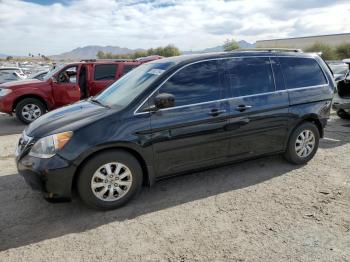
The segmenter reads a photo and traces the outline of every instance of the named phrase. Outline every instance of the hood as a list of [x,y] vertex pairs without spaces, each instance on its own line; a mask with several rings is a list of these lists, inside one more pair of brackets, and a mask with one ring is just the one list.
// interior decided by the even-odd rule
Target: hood
[[39,138],[53,134],[61,132],[70,131],[74,131],[79,128],[100,119],[107,111],[111,111],[111,109],[86,101],[82,101],[77,103],[57,109],[46,114],[45,114],[30,124],[26,129],[26,134],[31,137]]
[[27,79],[23,80],[20,80],[8,82],[4,83],[0,85],[0,88],[4,88],[13,89],[20,88],[24,86],[32,85],[36,85],[37,86],[39,84],[46,83],[46,82],[38,80],[39,79]]

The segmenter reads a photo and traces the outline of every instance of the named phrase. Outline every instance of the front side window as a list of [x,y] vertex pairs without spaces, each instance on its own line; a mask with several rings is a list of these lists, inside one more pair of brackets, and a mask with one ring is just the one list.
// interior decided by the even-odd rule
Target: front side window
[[98,81],[101,80],[111,80],[115,79],[115,77],[117,69],[117,64],[103,64],[99,65],[95,65],[94,80]]
[[298,88],[327,84],[326,79],[320,67],[314,58],[309,58],[284,57],[279,57],[280,64],[281,64],[286,85],[287,89]]
[[57,78],[58,83],[76,83],[77,72],[77,68],[76,66],[72,66],[67,68],[61,72],[59,74]]
[[269,58],[261,57],[251,57],[246,58],[234,58],[220,61],[225,64],[226,71],[224,79],[226,84],[231,88],[231,96],[236,97],[252,95],[264,93],[271,92],[275,91],[273,76],[270,63]]
[[185,67],[178,72],[173,76],[159,89],[159,93],[167,93],[173,95],[175,100],[175,106],[180,106],[212,101],[220,99],[220,90],[221,90],[217,65],[217,61],[206,61],[193,64]]
[[135,98],[141,94],[155,81],[172,66],[175,64],[172,62],[152,62],[141,65],[122,77],[94,98],[96,100],[103,104],[113,107],[122,108],[126,106],[132,102]]

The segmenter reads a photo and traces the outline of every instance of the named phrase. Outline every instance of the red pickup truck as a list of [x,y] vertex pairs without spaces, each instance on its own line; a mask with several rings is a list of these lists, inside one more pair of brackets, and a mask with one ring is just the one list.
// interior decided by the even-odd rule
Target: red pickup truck
[[87,60],[81,62],[68,64],[60,66],[49,72],[42,80],[32,79],[5,83],[0,85],[0,112],[11,114],[14,113],[19,120],[27,124],[33,121],[47,111],[60,107],[97,94],[125,74],[142,63],[141,61],[115,60],[111,61],[101,60]]

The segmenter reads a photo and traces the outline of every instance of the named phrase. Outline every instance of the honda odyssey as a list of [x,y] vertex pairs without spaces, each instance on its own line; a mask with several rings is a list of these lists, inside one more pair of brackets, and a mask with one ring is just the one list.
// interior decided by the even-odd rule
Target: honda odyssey
[[25,129],[18,143],[16,162],[19,172],[33,188],[41,190],[48,199],[70,199],[72,189],[76,189],[82,200],[91,207],[102,209],[113,209],[121,206],[133,198],[143,185],[151,185],[162,178],[230,163],[280,153],[292,164],[303,164],[312,159],[318,148],[319,140],[329,117],[334,88],[333,78],[327,66],[319,56],[298,52],[266,51],[236,51],[234,52],[181,56],[157,60],[141,65],[124,76],[95,97],[50,112],[37,119]]

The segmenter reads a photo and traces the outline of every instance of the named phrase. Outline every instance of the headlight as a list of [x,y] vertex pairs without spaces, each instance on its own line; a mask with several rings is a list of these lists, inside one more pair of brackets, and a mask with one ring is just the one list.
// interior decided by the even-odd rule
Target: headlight
[[73,132],[69,131],[48,136],[40,139],[34,144],[29,153],[30,156],[32,156],[40,158],[49,158],[55,155],[57,151],[63,148],[68,141],[69,141],[73,134]]
[[0,97],[3,96],[5,96],[11,93],[12,91],[13,90],[2,88],[0,88]]

